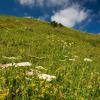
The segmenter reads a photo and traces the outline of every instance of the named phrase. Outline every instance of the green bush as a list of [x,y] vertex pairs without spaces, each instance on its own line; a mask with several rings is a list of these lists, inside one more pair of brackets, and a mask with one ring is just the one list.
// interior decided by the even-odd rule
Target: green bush
[[61,27],[64,26],[60,23],[55,22],[57,21],[51,21],[51,25],[54,27]]

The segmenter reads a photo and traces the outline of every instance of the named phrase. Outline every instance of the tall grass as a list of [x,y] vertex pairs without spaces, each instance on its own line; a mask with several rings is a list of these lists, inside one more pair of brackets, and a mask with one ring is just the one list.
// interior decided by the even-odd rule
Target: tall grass
[[[21,18],[12,17],[0,16],[0,63],[4,64],[11,63],[23,62],[27,61],[32,63],[32,67],[16,67],[14,66],[6,68],[1,68],[0,66],[0,99],[3,100],[99,100],[100,98],[100,44],[99,42],[100,36],[93,35],[84,33],[71,29],[63,27],[54,27],[49,23],[41,22],[37,20]],[[49,81],[42,79],[38,78],[38,74],[43,74],[52,75],[56,77],[56,79]],[[4,56],[9,57],[21,57],[21,59],[13,60],[5,59]],[[40,69],[36,69],[37,66],[41,66],[47,70]],[[91,60],[92,61],[86,61],[83,59],[87,58]]]

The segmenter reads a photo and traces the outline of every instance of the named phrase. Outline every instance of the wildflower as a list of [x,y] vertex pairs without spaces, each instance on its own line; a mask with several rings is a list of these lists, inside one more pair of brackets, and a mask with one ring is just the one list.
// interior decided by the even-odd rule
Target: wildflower
[[33,65],[29,62],[23,62],[19,63],[16,63],[15,66],[18,67],[18,66],[21,67],[19,66],[27,67],[25,66],[29,66]]
[[20,56],[16,57],[9,57],[3,56],[4,59],[14,60],[21,59],[21,57]]
[[71,44],[73,43],[69,43],[69,46],[73,45]]
[[63,43],[66,41],[62,40],[60,41]]
[[34,68],[42,70],[47,70],[43,67],[41,66],[37,66]]
[[84,61],[91,62],[94,60],[88,58],[84,58]]
[[41,73],[40,71],[36,70],[32,71],[36,74],[34,75],[37,75]]
[[17,58],[15,57],[9,57],[3,56],[4,59],[15,60]]
[[68,58],[68,56],[66,55],[63,57]]
[[75,58],[78,58],[78,56],[76,55],[72,56]]
[[31,71],[27,71],[26,74],[30,76],[34,75],[35,76],[41,73],[40,71],[32,69],[29,70]]
[[91,84],[87,86],[89,90],[90,89],[92,88],[92,85]]
[[1,64],[0,67],[4,69],[5,68],[7,68],[13,66],[15,64],[9,63],[7,64]]
[[73,59],[69,59],[69,61],[76,61],[74,58]]
[[21,67],[23,66],[24,67],[33,65],[29,62],[22,62],[20,63],[12,63],[4,64],[0,64],[0,67],[3,68],[7,68],[13,66],[18,67],[22,66]]
[[31,71],[27,72],[26,71],[26,75],[31,76],[33,75],[33,72]]
[[18,75],[17,74],[16,79],[20,79],[20,76]]
[[64,45],[67,45],[67,42],[64,42]]
[[71,46],[75,43],[73,42],[71,42],[70,41],[69,46]]
[[40,74],[38,75],[39,79],[41,79],[45,80],[49,82],[57,78],[55,77],[57,76],[53,76],[46,74]]

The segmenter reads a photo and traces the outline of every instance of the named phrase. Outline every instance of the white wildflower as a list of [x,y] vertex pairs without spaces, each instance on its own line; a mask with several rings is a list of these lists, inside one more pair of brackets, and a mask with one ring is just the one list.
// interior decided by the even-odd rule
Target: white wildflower
[[26,71],[26,75],[31,76],[33,75],[33,72],[32,71],[28,71],[27,73]]
[[15,60],[17,58],[15,57],[9,57],[3,56],[4,59]]
[[94,60],[88,58],[84,58],[84,61],[91,62]]
[[28,73],[29,72],[31,74],[36,76],[37,75],[41,73],[40,71],[33,69],[29,69],[31,70],[26,72]]
[[37,66],[34,68],[42,70],[47,70],[43,67],[41,66]]
[[67,45],[67,42],[64,42],[64,45]]
[[73,45],[74,43],[75,42],[70,43]]
[[46,74],[40,74],[38,75],[39,79],[42,79],[50,82],[51,81],[57,78],[55,77],[57,76],[53,76]]
[[73,44],[69,43],[69,47],[70,46]]
[[78,56],[76,55],[72,56],[75,58],[78,58]]
[[13,63],[8,63],[10,64],[1,64],[0,67],[3,68],[7,68],[13,65],[11,64]]
[[63,57],[68,58],[68,56],[66,55]]
[[33,65],[29,62],[23,62],[19,63],[14,64],[16,65],[14,66],[19,67],[21,66],[22,67],[31,66]]
[[28,62],[23,62],[19,63],[11,63],[5,64],[1,64],[0,67],[5,68],[13,66],[18,67],[22,67],[31,66],[32,64]]
[[71,46],[75,43],[73,42],[71,42],[70,41],[69,46]]
[[60,41],[63,43],[66,41],[62,40]]
[[4,59],[14,60],[21,59],[21,57],[20,56],[16,57],[9,57],[3,56]]
[[76,61],[74,58],[73,59],[69,59],[69,61]]

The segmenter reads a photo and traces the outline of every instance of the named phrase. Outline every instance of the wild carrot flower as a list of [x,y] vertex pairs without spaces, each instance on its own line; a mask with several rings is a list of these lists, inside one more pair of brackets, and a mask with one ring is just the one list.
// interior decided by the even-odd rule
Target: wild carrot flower
[[31,76],[33,75],[33,72],[32,71],[28,71],[27,73],[26,71],[26,75]]
[[73,59],[69,59],[69,61],[76,61],[74,57]]
[[78,58],[78,56],[76,55],[72,56],[75,58]]
[[38,75],[39,79],[41,79],[45,80],[49,82],[57,78],[55,77],[57,76],[53,76],[46,74],[40,74]]
[[42,70],[47,70],[43,67],[41,66],[37,66],[34,68]]
[[84,61],[91,62],[94,60],[88,58],[84,58]]
[[19,63],[16,63],[15,66],[18,67],[18,66],[21,67],[19,66],[27,67],[25,66],[29,66],[33,65],[29,62],[23,62]]
[[16,57],[9,57],[3,56],[4,59],[14,60],[21,59],[21,57],[20,56]]

